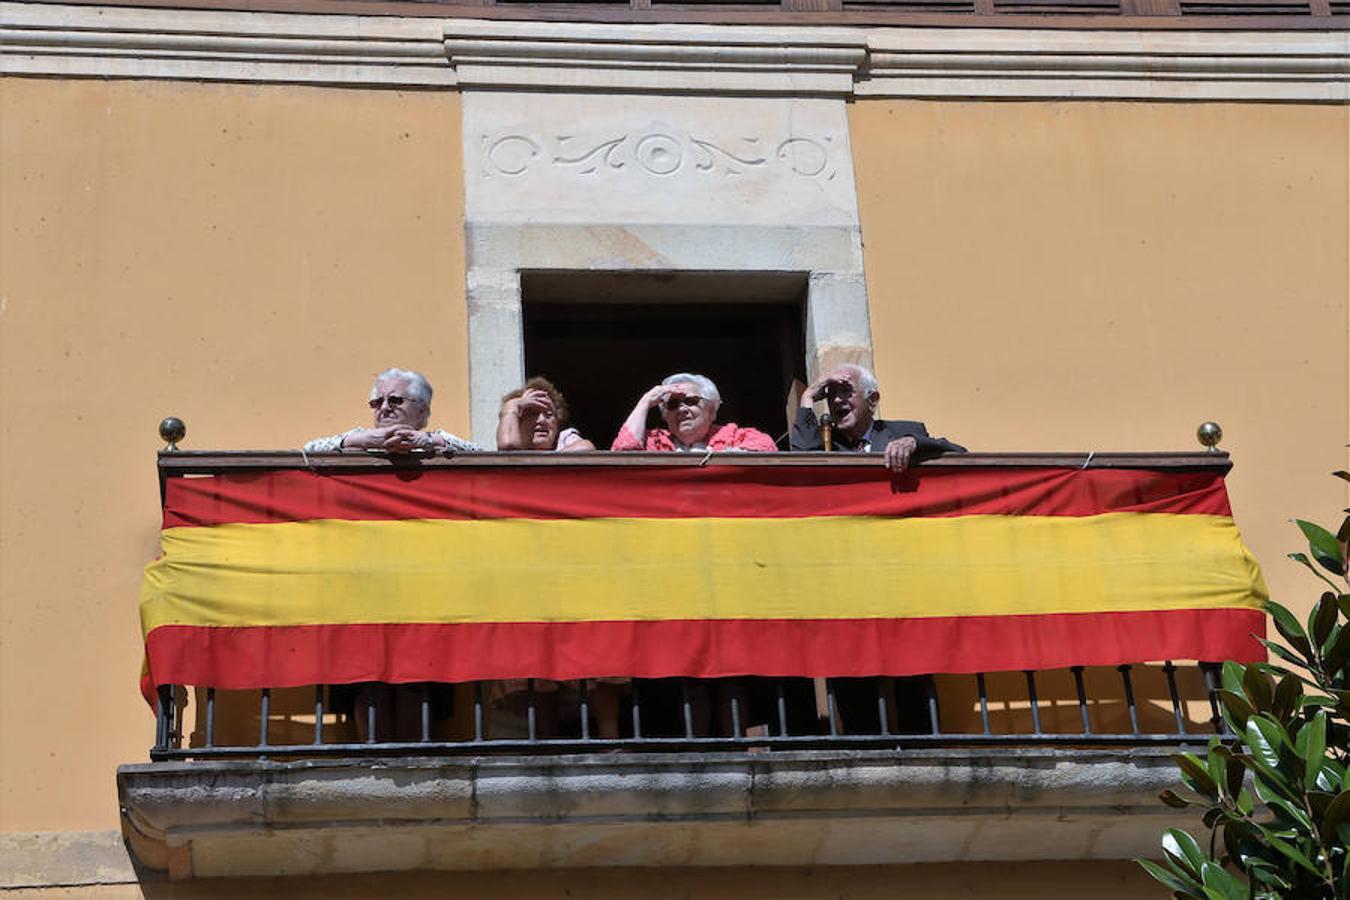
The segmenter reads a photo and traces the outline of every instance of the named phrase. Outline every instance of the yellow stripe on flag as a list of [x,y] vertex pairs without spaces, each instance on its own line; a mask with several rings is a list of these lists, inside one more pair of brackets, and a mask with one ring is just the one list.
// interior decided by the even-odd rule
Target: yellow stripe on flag
[[662,519],[317,521],[173,528],[163,531],[163,557],[148,567],[141,613],[145,632],[161,625],[277,626],[334,623],[585,621],[698,619],[891,618],[1261,607],[1267,594],[1258,568],[1228,516],[1112,513],[1087,517],[972,516],[943,518],[825,517],[787,519]]

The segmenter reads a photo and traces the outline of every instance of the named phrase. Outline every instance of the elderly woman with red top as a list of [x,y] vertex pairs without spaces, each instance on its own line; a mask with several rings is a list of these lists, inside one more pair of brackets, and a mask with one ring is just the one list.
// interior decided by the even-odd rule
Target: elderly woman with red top
[[[715,419],[722,400],[715,384],[705,376],[689,373],[679,373],[668,377],[641,397],[612,443],[611,451],[699,452],[710,451],[737,451],[770,452],[777,449],[772,438],[756,429],[739,427],[735,423],[717,424]],[[647,429],[647,416],[652,407],[658,410],[667,427]]]

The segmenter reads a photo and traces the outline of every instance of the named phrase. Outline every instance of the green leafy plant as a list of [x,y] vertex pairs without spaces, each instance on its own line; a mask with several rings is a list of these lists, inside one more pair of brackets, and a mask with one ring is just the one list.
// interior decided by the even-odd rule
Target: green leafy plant
[[[1278,663],[1224,664],[1218,699],[1231,735],[1211,738],[1205,757],[1186,752],[1174,755],[1188,794],[1163,791],[1159,798],[1174,809],[1197,807],[1209,832],[1205,847],[1184,829],[1168,829],[1162,840],[1162,862],[1137,861],[1150,875],[1173,891],[1173,897],[1206,900],[1246,900],[1250,898],[1320,898],[1350,900],[1350,777],[1350,598],[1345,546],[1350,539],[1350,515],[1337,534],[1300,519],[1296,523],[1308,542],[1310,552],[1289,554],[1328,585],[1303,624],[1287,609],[1272,601],[1267,608],[1282,642],[1262,641]],[[1336,476],[1350,482],[1350,473],[1337,471]]]

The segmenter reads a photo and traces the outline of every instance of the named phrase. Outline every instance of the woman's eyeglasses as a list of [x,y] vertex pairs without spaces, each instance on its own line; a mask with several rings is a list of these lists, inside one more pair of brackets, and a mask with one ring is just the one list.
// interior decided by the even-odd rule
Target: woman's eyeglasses
[[703,398],[697,396],[683,395],[673,395],[666,398],[663,405],[666,410],[671,411],[678,410],[681,406],[692,407],[696,406],[701,402]]
[[373,410],[379,409],[386,402],[393,408],[399,408],[406,402],[415,402],[414,398],[409,398],[393,394],[389,394],[384,396],[370,399],[368,403],[369,407]]

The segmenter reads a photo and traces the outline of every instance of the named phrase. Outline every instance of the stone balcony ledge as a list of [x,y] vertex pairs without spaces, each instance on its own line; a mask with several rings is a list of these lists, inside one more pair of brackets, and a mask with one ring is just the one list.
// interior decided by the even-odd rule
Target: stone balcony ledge
[[195,762],[124,765],[117,771],[124,832],[141,863],[179,878],[433,869],[445,870],[604,866],[849,865],[971,860],[1120,859],[1154,853],[1161,830],[1183,821],[1157,800],[1157,791],[1177,784],[1176,770],[1165,751],[982,749],[970,750],[622,754],[561,756]]

